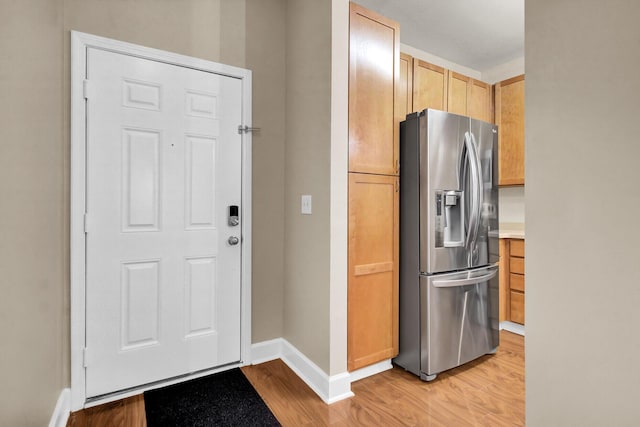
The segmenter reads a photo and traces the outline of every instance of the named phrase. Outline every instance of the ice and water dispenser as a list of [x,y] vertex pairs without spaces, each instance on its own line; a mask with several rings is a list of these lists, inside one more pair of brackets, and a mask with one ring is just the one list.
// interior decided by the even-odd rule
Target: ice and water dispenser
[[464,246],[465,241],[464,214],[464,202],[463,191],[453,190],[438,190],[436,193],[436,202],[435,247],[457,247]]

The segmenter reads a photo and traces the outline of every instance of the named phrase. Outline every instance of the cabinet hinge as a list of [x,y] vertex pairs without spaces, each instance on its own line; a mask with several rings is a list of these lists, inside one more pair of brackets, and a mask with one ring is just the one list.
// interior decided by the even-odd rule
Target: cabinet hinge
[[83,82],[83,95],[85,99],[88,99],[93,96],[92,86],[90,81],[86,79]]
[[86,212],[84,215],[84,232],[87,233],[88,233],[88,229],[89,227],[88,223],[89,219],[88,220],[88,215]]
[[83,367],[88,367],[88,350],[85,346],[85,348],[83,348]]
[[399,159],[396,159],[396,166],[395,168],[397,174],[399,171],[400,166],[399,161]]
[[400,181],[396,180],[395,185],[395,191],[398,192],[399,192],[399,182]]

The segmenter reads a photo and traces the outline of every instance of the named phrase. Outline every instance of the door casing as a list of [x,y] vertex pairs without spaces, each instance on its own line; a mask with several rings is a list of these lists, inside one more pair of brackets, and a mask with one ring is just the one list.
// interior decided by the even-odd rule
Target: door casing
[[[86,126],[85,91],[91,89],[85,87],[87,48],[93,47],[118,53],[238,78],[242,83],[242,122],[237,125],[251,127],[251,71],[218,63],[83,33],[72,30],[71,35],[71,133],[70,216],[70,260],[71,346],[70,350],[71,366],[71,407],[72,411],[137,394],[143,391],[209,374],[221,369],[214,369],[107,396],[99,400],[87,402],[85,390],[85,362],[84,357],[86,322],[85,312],[86,260],[85,208],[86,204]],[[241,365],[251,364],[251,169],[251,132],[242,134],[242,217],[241,228],[242,242],[241,279]]]

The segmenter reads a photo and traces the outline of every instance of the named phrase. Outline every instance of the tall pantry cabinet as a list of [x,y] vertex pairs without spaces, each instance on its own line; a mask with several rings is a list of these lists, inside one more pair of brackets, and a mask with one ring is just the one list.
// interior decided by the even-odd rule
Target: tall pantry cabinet
[[[399,245],[399,125],[402,107],[397,99],[400,63],[399,40],[399,24],[351,2],[350,8],[349,79],[349,151],[348,242],[348,370],[352,371],[395,356],[398,352],[398,267]],[[405,109],[408,101],[404,99]]]

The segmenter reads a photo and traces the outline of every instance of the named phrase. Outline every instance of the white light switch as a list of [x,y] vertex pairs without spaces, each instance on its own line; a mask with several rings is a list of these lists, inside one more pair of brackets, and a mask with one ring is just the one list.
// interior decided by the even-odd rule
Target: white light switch
[[302,195],[301,198],[301,213],[304,214],[308,214],[308,215],[312,214],[312,196],[310,195]]

